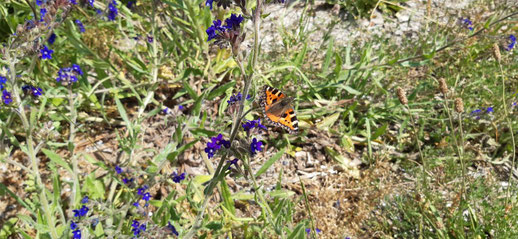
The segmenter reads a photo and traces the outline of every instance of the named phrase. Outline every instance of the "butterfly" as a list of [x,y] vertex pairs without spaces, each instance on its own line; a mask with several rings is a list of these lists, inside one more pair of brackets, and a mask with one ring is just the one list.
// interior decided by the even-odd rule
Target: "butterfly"
[[278,89],[268,86],[264,86],[261,92],[260,99],[260,104],[264,114],[266,118],[271,124],[282,127],[292,134],[296,134],[298,131],[298,121],[294,110],[291,105],[294,100],[294,97],[288,97]]

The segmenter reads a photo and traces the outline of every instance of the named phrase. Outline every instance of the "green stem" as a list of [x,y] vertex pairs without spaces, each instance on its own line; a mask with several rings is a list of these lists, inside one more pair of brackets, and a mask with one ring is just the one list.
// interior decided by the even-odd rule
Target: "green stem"
[[39,192],[38,194],[43,210],[43,212],[48,223],[48,229],[50,233],[51,238],[59,238],[56,228],[55,221],[50,209],[49,202],[46,195],[46,189],[43,183],[39,169],[39,161],[36,156],[32,136],[32,126],[26,115],[24,107],[21,100],[20,93],[15,83],[16,75],[15,62],[11,59],[9,50],[7,48],[6,55],[7,61],[10,65],[9,69],[11,74],[10,78],[14,99],[13,103],[17,103],[18,107],[17,111],[23,126],[26,131],[26,145],[28,153],[28,156],[31,162],[32,173],[35,178],[36,182],[36,186]]
[[[231,148],[237,134],[243,114],[246,98],[249,92],[254,74],[258,56],[259,48],[259,27],[260,15],[262,4],[262,0],[257,0],[257,4],[254,16],[254,50],[251,63],[251,74],[247,76],[244,68],[240,60],[236,60],[240,68],[241,73],[244,78],[244,88],[242,93],[243,97],[239,103],[239,108],[234,120],[230,137]],[[221,158],[218,164],[212,179],[211,179],[209,184],[204,191],[205,194],[202,205],[202,209],[197,216],[190,230],[184,237],[186,239],[192,238],[201,227],[201,222],[204,216],[205,210],[209,200],[213,193],[214,189],[219,181],[222,180],[224,175],[223,170],[223,166],[229,154],[228,150]]]
[[515,166],[516,150],[516,145],[514,136],[514,132],[511,119],[510,118],[508,113],[506,97],[505,90],[505,84],[506,84],[505,80],[506,78],[501,64],[499,60],[498,62],[498,66],[499,65],[502,82],[502,102],[504,110],[505,117],[509,128],[511,133],[512,147],[512,157],[511,168],[509,173],[508,182],[506,201],[505,202],[506,208],[508,207],[510,195],[510,190],[512,187],[513,182],[512,179],[513,171]]
[[413,115],[411,113],[410,108],[407,104],[406,108],[408,111],[409,116],[411,121],[412,121],[412,125],[414,129],[415,133],[415,138],[416,144],[418,148],[419,153],[422,163],[422,171],[423,189],[425,189],[425,191],[428,187],[428,183],[426,173],[427,172],[426,169],[427,169],[425,160],[424,155],[421,149],[421,144],[418,136],[419,132],[418,127],[413,123],[415,122],[414,119]]

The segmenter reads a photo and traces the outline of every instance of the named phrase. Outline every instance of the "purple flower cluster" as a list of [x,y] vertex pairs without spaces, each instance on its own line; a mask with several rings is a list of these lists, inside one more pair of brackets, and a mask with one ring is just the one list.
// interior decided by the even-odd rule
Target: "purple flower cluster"
[[133,222],[131,226],[133,227],[132,230],[134,236],[137,237],[139,236],[141,232],[145,232],[146,230],[146,224],[144,223],[140,224],[137,220],[133,220]]
[[113,0],[113,1],[109,3],[108,8],[108,20],[113,21],[114,21],[118,14],[118,10],[116,6],[117,4],[115,0]]
[[123,170],[120,166],[116,165],[115,167],[115,171],[117,174],[121,174],[123,171]]
[[242,125],[243,129],[247,132],[248,132],[252,129],[256,128],[257,129],[262,129],[266,130],[267,128],[263,125],[260,123],[260,119],[256,119],[258,120],[251,120],[243,124]]
[[[86,196],[81,200],[82,205],[83,204],[81,208],[73,210],[74,214],[74,217],[78,217],[76,218],[79,219],[82,217],[86,216],[89,210],[89,208],[84,204],[87,204],[89,202],[89,198],[90,197]],[[73,238],[78,239],[82,238],[81,237],[81,231],[76,223],[77,222],[71,221],[70,227],[72,231],[73,234]]]
[[4,88],[5,83],[6,85],[7,79],[7,78],[2,76],[0,76],[0,90],[3,90]]
[[470,117],[474,118],[474,119],[478,120],[482,117],[486,115],[488,115],[494,112],[494,111],[493,107],[488,107],[486,108],[482,107],[484,108],[474,110],[470,112]]
[[239,160],[240,159],[236,158],[235,159],[227,161],[228,164],[229,162],[229,166],[228,169],[230,170],[232,165],[235,165],[237,168],[237,163]]
[[79,218],[84,216],[88,213],[89,209],[86,205],[84,205],[79,209],[75,209],[73,210],[74,214],[74,217],[79,217]]
[[468,18],[462,18],[460,19],[461,25],[465,28],[466,28],[471,31],[472,31],[475,29],[471,26],[473,25],[472,21]]
[[73,63],[72,67],[61,68],[58,73],[58,77],[56,79],[57,82],[61,82],[64,85],[68,85],[73,83],[77,81],[78,79],[77,75],[83,75],[83,73],[79,65]]
[[[144,186],[137,189],[137,195],[141,197],[141,199],[145,201],[145,206],[147,207],[149,205],[148,201],[150,200],[151,196],[149,192],[146,192],[146,191],[149,187],[146,185],[144,185]],[[138,207],[139,207],[139,203],[140,199],[133,203],[133,206]]]
[[46,8],[41,8],[40,11],[40,22],[43,22],[46,14],[48,12]]
[[74,221],[71,221],[70,227],[72,231],[73,235],[73,239],[81,239],[81,232],[77,225]]
[[213,3],[214,1],[217,2],[217,6],[219,7],[223,7],[225,9],[230,6],[231,2],[230,0],[207,0],[205,4],[205,6],[209,6],[212,11],[213,7]]
[[2,92],[2,100],[4,104],[8,105],[13,102],[12,97],[12,96],[10,92],[5,89],[5,85],[7,82],[7,78],[2,76],[0,76],[0,90],[4,90]]
[[175,236],[179,236],[179,234],[174,226],[169,222],[168,221],[167,229],[169,229],[173,235],[174,234]]
[[[242,100],[242,96],[241,92],[240,92],[236,94],[231,96],[229,100],[227,100],[227,103],[230,105],[232,105],[241,101]],[[249,95],[248,94],[246,99],[248,100],[252,97]]]
[[85,32],[85,28],[83,24],[80,20],[76,19],[74,22],[76,23],[81,33],[84,33]]
[[12,98],[11,93],[4,89],[2,92],[2,100],[4,104],[9,105],[11,102],[12,104]]
[[173,172],[171,175],[172,180],[176,183],[179,183],[185,179],[185,174],[186,176],[185,172],[184,172],[180,174],[176,173],[178,172]]
[[255,138],[254,137],[250,146],[250,148],[251,152],[250,150],[252,156],[256,154],[257,152],[262,151],[262,147],[263,143],[260,141],[259,141]]
[[206,41],[210,41],[214,39],[223,38],[223,34],[226,32],[231,31],[235,31],[239,30],[240,26],[240,23],[245,19],[240,15],[231,14],[230,18],[225,19],[225,24],[224,26],[220,25],[222,24],[221,20],[217,20],[213,21],[213,25],[210,26],[206,31],[206,32],[208,36],[208,40]]
[[45,45],[43,45],[43,47],[40,51],[41,55],[40,56],[41,59],[52,59],[52,54],[55,52],[51,49],[50,49]]
[[[311,230],[310,228],[306,228],[305,230],[308,236],[310,236]],[[315,228],[315,232],[318,234],[321,233],[321,230],[317,228]]]
[[48,39],[47,41],[49,44],[50,45],[54,44],[55,41],[57,36],[56,35],[55,33],[52,33]]
[[516,36],[515,36],[511,34],[508,38],[508,44],[505,49],[505,50],[510,51],[515,47],[516,43]]
[[223,140],[223,138],[222,134],[220,134],[216,137],[212,137],[210,142],[207,143],[207,148],[206,146],[205,151],[208,155],[208,157],[209,159],[213,157],[216,152],[220,149],[222,145],[226,148],[230,148],[230,142],[225,140]]
[[42,95],[43,92],[41,88],[32,86],[30,85],[24,85],[26,86],[22,86],[22,91],[23,91],[27,94],[33,95],[32,96],[37,98]]

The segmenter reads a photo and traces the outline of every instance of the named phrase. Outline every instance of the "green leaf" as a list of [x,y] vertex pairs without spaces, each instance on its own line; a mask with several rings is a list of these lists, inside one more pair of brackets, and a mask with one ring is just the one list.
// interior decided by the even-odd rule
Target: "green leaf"
[[74,173],[72,169],[69,165],[69,164],[64,161],[60,156],[52,151],[46,149],[42,149],[42,151],[51,161],[64,168],[70,173],[73,175],[74,175]]
[[21,205],[26,209],[31,212],[32,216],[36,215],[36,214],[32,208],[23,200],[19,197],[6,186],[4,184],[0,183],[0,195],[4,195],[8,194],[13,198]]
[[117,107],[118,110],[120,115],[128,128],[129,132],[132,132],[132,125],[129,119],[125,109],[121,102],[120,101],[118,96],[114,96]]
[[294,229],[288,236],[287,239],[296,239],[305,238],[305,226],[303,222],[302,222],[298,224]]
[[201,107],[204,99],[205,99],[206,92],[203,93],[197,98],[195,103],[194,104],[193,108],[192,113],[193,116],[198,117],[201,111]]
[[349,93],[355,95],[361,95],[362,93],[360,91],[356,90],[349,86],[344,86],[343,88]]
[[371,135],[371,140],[373,140],[377,139],[377,138],[385,133],[388,126],[388,123],[386,123],[381,127],[377,128],[375,132]]
[[173,152],[168,154],[167,157],[168,160],[171,161],[175,160],[178,155],[182,153],[186,150],[193,146],[195,143],[199,141],[199,139],[197,139],[193,141],[181,146],[180,148]]
[[231,81],[219,87],[214,90],[213,90],[208,94],[206,98],[207,100],[211,100],[221,95],[228,89],[234,86],[236,82],[235,81]]
[[327,129],[335,124],[335,123],[338,119],[340,115],[340,112],[338,112],[326,117],[322,120],[323,121],[317,123],[316,126],[319,129],[323,130]]
[[257,172],[255,175],[256,178],[263,174],[265,172],[278,160],[279,160],[284,153],[285,151],[284,147],[283,149],[278,152],[273,156],[266,162],[265,162]]
[[14,218],[10,218],[9,220],[5,221],[4,221],[3,225],[0,229],[0,238],[10,238],[11,235],[14,235],[15,231],[15,226],[16,222],[20,219]]
[[95,175],[93,173],[87,175],[85,182],[83,186],[83,191],[85,191],[90,198],[95,199],[104,199],[105,191],[105,187],[101,180],[97,180],[95,179]]
[[295,193],[295,192],[285,189],[282,189],[278,190],[274,190],[270,192],[269,193],[270,196],[276,198],[289,198],[296,194]]
[[221,180],[221,195],[223,199],[223,206],[234,215],[235,215],[235,207],[231,194],[230,190],[225,180]]
[[334,53],[333,51],[334,45],[334,39],[332,36],[329,40],[328,46],[326,52],[323,63],[322,64],[322,74],[326,75],[331,62],[331,58]]
[[217,231],[218,230],[222,229],[223,227],[222,223],[221,222],[211,221],[213,222],[209,222],[205,227],[209,229]]

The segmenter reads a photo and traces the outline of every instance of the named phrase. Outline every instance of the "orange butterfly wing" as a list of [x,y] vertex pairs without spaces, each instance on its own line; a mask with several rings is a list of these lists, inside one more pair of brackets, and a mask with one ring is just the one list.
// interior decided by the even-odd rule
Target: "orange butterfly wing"
[[298,130],[298,121],[293,108],[289,108],[285,111],[280,113],[274,112],[269,112],[269,110],[273,105],[281,100],[287,96],[279,90],[269,86],[264,86],[261,101],[261,105],[263,109],[263,113],[265,114],[267,118],[272,124],[283,127],[291,133],[296,133]]

